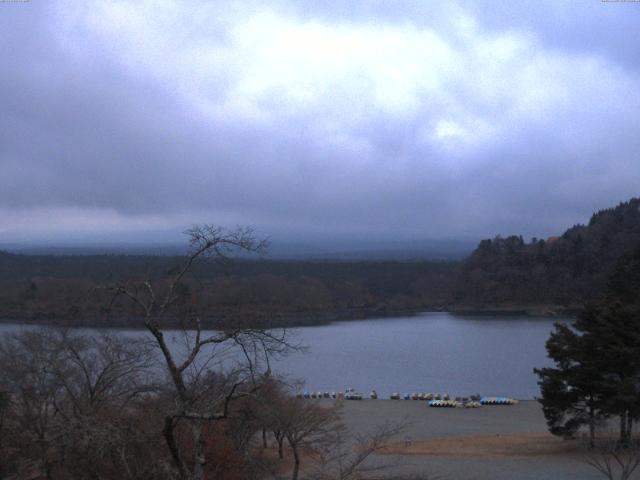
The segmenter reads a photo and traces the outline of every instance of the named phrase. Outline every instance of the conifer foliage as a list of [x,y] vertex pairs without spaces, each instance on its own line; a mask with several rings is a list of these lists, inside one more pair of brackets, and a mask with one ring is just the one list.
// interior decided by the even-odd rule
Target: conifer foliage
[[540,400],[550,431],[554,434],[571,438],[583,425],[589,427],[592,445],[598,422],[615,417],[619,418],[620,443],[627,444],[631,441],[633,424],[640,416],[640,248],[634,254],[621,258],[607,283],[606,294],[602,302],[587,306],[572,326],[557,324],[546,345],[549,356],[556,364],[554,368],[534,369],[538,376],[542,396]]

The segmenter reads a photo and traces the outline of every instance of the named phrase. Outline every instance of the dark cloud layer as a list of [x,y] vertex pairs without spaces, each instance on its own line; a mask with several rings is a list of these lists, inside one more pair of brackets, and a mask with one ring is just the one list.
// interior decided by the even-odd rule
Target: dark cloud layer
[[114,235],[124,239],[147,232],[171,232],[198,221],[254,225],[266,233],[314,238],[398,238],[474,237],[513,232],[543,236],[588,218],[590,212],[637,194],[640,175],[640,42],[634,41],[640,21],[640,4],[604,2],[387,2],[284,2],[217,2],[213,4],[94,2],[87,5],[38,2],[0,5],[0,96],[0,232],[5,241]]

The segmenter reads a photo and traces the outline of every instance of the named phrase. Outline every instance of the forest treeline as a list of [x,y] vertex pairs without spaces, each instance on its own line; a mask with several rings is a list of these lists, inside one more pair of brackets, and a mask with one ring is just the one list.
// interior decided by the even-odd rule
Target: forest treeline
[[[215,319],[226,318],[269,319],[279,324],[298,323],[315,323],[341,318],[353,318],[445,307],[457,263],[436,261],[404,262],[395,261],[371,262],[242,260],[224,262],[204,262],[194,267],[194,271],[185,282],[185,302],[196,302]],[[179,257],[110,255],[90,256],[35,256],[0,253],[0,317],[26,320],[59,321],[73,320],[78,323],[101,323],[116,324],[132,320],[115,317],[113,311],[108,311],[109,299],[98,287],[112,282],[148,280],[159,285],[183,259]]]
[[552,309],[573,309],[581,307],[584,302],[598,301],[603,293],[606,280],[621,257],[632,252],[640,243],[640,199],[634,198],[613,208],[605,209],[593,214],[587,225],[575,225],[564,232],[561,236],[544,239],[533,238],[527,243],[521,236],[497,237],[492,240],[483,240],[472,254],[457,269],[450,300],[452,305],[463,305],[469,308],[489,309],[493,307],[497,309],[521,306],[540,306]]
[[[634,198],[617,206],[594,213],[588,224],[572,226],[562,236],[525,241],[521,236],[498,237],[482,241],[471,255],[462,261],[293,261],[261,259],[239,259],[223,262],[204,262],[196,266],[184,285],[184,301],[205,305],[210,319],[239,318],[268,320],[280,324],[318,323],[339,318],[353,318],[431,310],[560,312],[579,308],[584,301],[597,299],[617,259],[640,244],[640,199]],[[160,286],[164,280],[183,259],[175,256],[110,255],[65,256],[43,255],[20,255],[0,251],[0,318],[85,323],[130,323],[131,319],[116,317],[117,309],[109,309],[109,299],[97,287],[113,282],[147,280]]]

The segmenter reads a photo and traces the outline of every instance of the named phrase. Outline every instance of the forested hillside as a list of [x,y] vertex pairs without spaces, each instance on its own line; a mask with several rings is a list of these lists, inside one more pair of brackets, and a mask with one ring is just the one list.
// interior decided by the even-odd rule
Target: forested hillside
[[[188,289],[183,293],[185,304],[197,302],[200,310],[212,318],[262,319],[280,324],[293,323],[315,323],[338,318],[353,318],[436,309],[483,311],[507,310],[553,312],[580,308],[584,301],[597,300],[617,259],[640,244],[640,199],[635,198],[618,206],[595,213],[587,225],[575,225],[559,237],[526,241],[520,236],[483,240],[472,254],[462,262],[410,261],[312,261],[236,260],[225,263],[203,263],[195,266],[193,274],[186,282]],[[130,255],[90,255],[82,256],[22,255],[0,252],[0,318],[65,321],[71,319],[77,323],[128,323],[108,308],[109,298],[95,288],[110,282],[135,281],[148,278],[153,284],[162,285],[182,261],[181,257]]]
[[640,199],[634,198],[615,207],[599,211],[593,215],[587,225],[577,225],[569,229],[561,236],[545,240],[537,239],[527,242],[517,236],[482,241],[472,255],[461,264],[455,281],[451,298],[452,304],[474,309],[481,309],[540,306],[573,308],[579,306],[585,301],[596,300],[601,294],[605,281],[618,259],[640,244]]
[[[439,308],[447,303],[456,264],[452,262],[399,262],[395,261],[375,262],[236,260],[223,263],[206,262],[196,265],[192,276],[186,279],[189,292],[183,292],[186,302],[197,302],[200,310],[213,318],[224,317],[272,319],[277,323],[312,323],[339,318],[349,318]],[[108,255],[85,256],[17,255],[0,252],[0,318],[66,321],[71,318],[78,323],[121,323],[126,320],[115,318],[112,312],[106,312],[110,298],[95,287],[113,282],[149,279],[153,284],[162,285],[184,259],[177,257]]]

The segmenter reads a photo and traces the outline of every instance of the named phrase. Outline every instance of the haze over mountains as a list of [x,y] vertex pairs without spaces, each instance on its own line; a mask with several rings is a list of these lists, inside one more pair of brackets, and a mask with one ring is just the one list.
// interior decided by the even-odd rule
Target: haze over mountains
[[[475,311],[528,311],[556,313],[579,310],[584,301],[595,301],[602,292],[607,276],[622,257],[640,246],[640,199],[636,198],[593,214],[587,225],[575,225],[555,238],[525,240],[520,236],[497,237],[481,241],[472,253],[456,261],[453,255],[464,255],[465,244],[439,243],[408,245],[425,250],[333,252],[308,253],[296,259],[289,249],[287,257],[240,258],[227,264],[205,263],[198,265],[184,295],[187,303],[197,298],[204,312],[212,317],[302,323],[436,309]],[[108,324],[126,322],[125,318],[104,314],[108,298],[93,294],[95,287],[106,282],[146,278],[161,285],[175,266],[181,263],[179,248],[175,251],[158,249],[157,254],[104,254],[66,255],[60,250],[57,255],[19,255],[0,252],[0,317],[63,321],[71,318],[76,322]]]
[[[377,241],[314,243],[312,241],[295,243],[285,240],[270,239],[270,245],[265,257],[270,259],[309,260],[454,260],[462,259],[473,251],[479,241],[473,239],[446,239],[414,241]],[[0,250],[21,254],[34,255],[150,255],[172,256],[185,254],[187,248],[184,243],[170,242],[164,243],[157,241],[152,243],[131,243],[127,242],[109,243],[94,243],[44,244],[40,243],[32,244],[0,243]]]
[[[269,247],[264,258],[278,260],[397,260],[401,261],[420,260],[462,260],[476,250],[481,238],[457,237],[430,239],[426,238],[406,240],[401,239],[361,238],[345,238],[339,235],[334,239],[316,238],[305,236],[295,240],[296,235],[271,237],[263,236],[269,240]],[[27,255],[149,255],[172,256],[186,254],[186,236],[172,230],[163,232],[147,233],[132,239],[128,236],[107,235],[103,240],[92,236],[83,241],[73,236],[66,238],[57,238],[50,242],[39,240],[27,242],[0,242],[0,250]],[[505,238],[516,236],[526,243],[533,239],[537,241],[558,238],[562,235],[563,229],[550,236],[543,235],[526,238],[519,232],[495,232],[492,237],[498,236]],[[590,218],[577,218],[570,236],[588,234],[589,229],[582,224],[596,224],[597,214]],[[633,209],[637,199],[631,199],[628,208]],[[603,216],[612,209],[605,209],[597,215]],[[261,231],[256,231],[257,236],[261,235]]]

